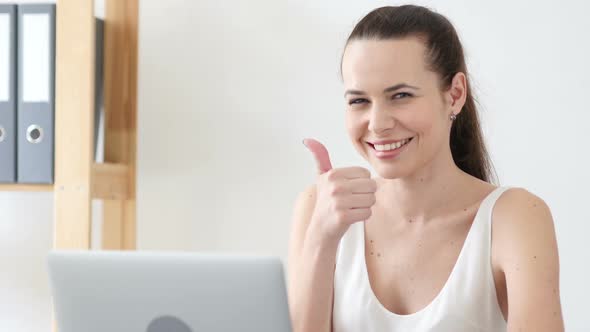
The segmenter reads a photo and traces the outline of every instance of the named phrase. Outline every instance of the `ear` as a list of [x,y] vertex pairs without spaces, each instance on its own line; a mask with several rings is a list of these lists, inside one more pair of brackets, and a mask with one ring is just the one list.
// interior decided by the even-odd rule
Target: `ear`
[[467,95],[467,82],[465,74],[463,72],[459,72],[455,74],[452,80],[451,85],[447,93],[448,106],[454,114],[459,114],[461,111],[465,103]]

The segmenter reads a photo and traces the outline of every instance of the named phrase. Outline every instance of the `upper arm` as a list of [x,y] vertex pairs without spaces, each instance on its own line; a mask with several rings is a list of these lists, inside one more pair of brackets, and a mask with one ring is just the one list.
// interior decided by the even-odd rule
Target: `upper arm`
[[530,192],[520,188],[516,188],[507,191],[498,199],[494,212],[494,234],[496,235],[497,261],[505,276],[508,305],[508,331],[564,331],[560,301],[559,282],[559,264],[558,251],[553,220],[550,209],[544,201]]
[[294,286],[296,278],[297,269],[300,263],[300,258],[306,233],[315,207],[316,197],[316,185],[311,185],[298,195],[298,196],[295,202],[292,214],[291,229],[289,238],[288,267],[289,296],[294,290]]

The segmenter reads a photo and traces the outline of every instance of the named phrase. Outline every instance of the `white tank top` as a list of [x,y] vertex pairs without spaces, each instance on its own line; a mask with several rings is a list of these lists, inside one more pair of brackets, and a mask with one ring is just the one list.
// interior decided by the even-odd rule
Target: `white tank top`
[[506,331],[507,326],[498,304],[491,264],[491,219],[492,209],[497,199],[508,187],[497,187],[481,203],[466,238],[455,265],[442,289],[432,302],[418,312],[407,315],[399,315],[388,310],[379,302],[371,288],[365,261],[365,251],[364,222],[359,222],[352,225],[340,241],[337,253],[334,281],[333,332],[415,332],[430,331],[443,332],[484,331],[489,332]]

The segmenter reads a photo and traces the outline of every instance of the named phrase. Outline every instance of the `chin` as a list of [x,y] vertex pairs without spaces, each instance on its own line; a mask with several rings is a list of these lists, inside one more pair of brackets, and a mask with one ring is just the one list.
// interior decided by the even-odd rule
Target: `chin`
[[399,169],[397,169],[389,167],[382,167],[384,166],[379,167],[379,165],[374,165],[373,169],[375,170],[375,171],[381,178],[386,179],[397,179],[402,178],[407,176],[407,172],[404,172]]

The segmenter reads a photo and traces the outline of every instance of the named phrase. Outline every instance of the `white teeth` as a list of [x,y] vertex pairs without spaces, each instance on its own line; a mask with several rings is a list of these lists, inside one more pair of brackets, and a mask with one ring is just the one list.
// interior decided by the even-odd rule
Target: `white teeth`
[[405,139],[401,141],[396,143],[381,145],[375,144],[374,146],[377,151],[388,151],[396,149],[406,144],[410,139]]

